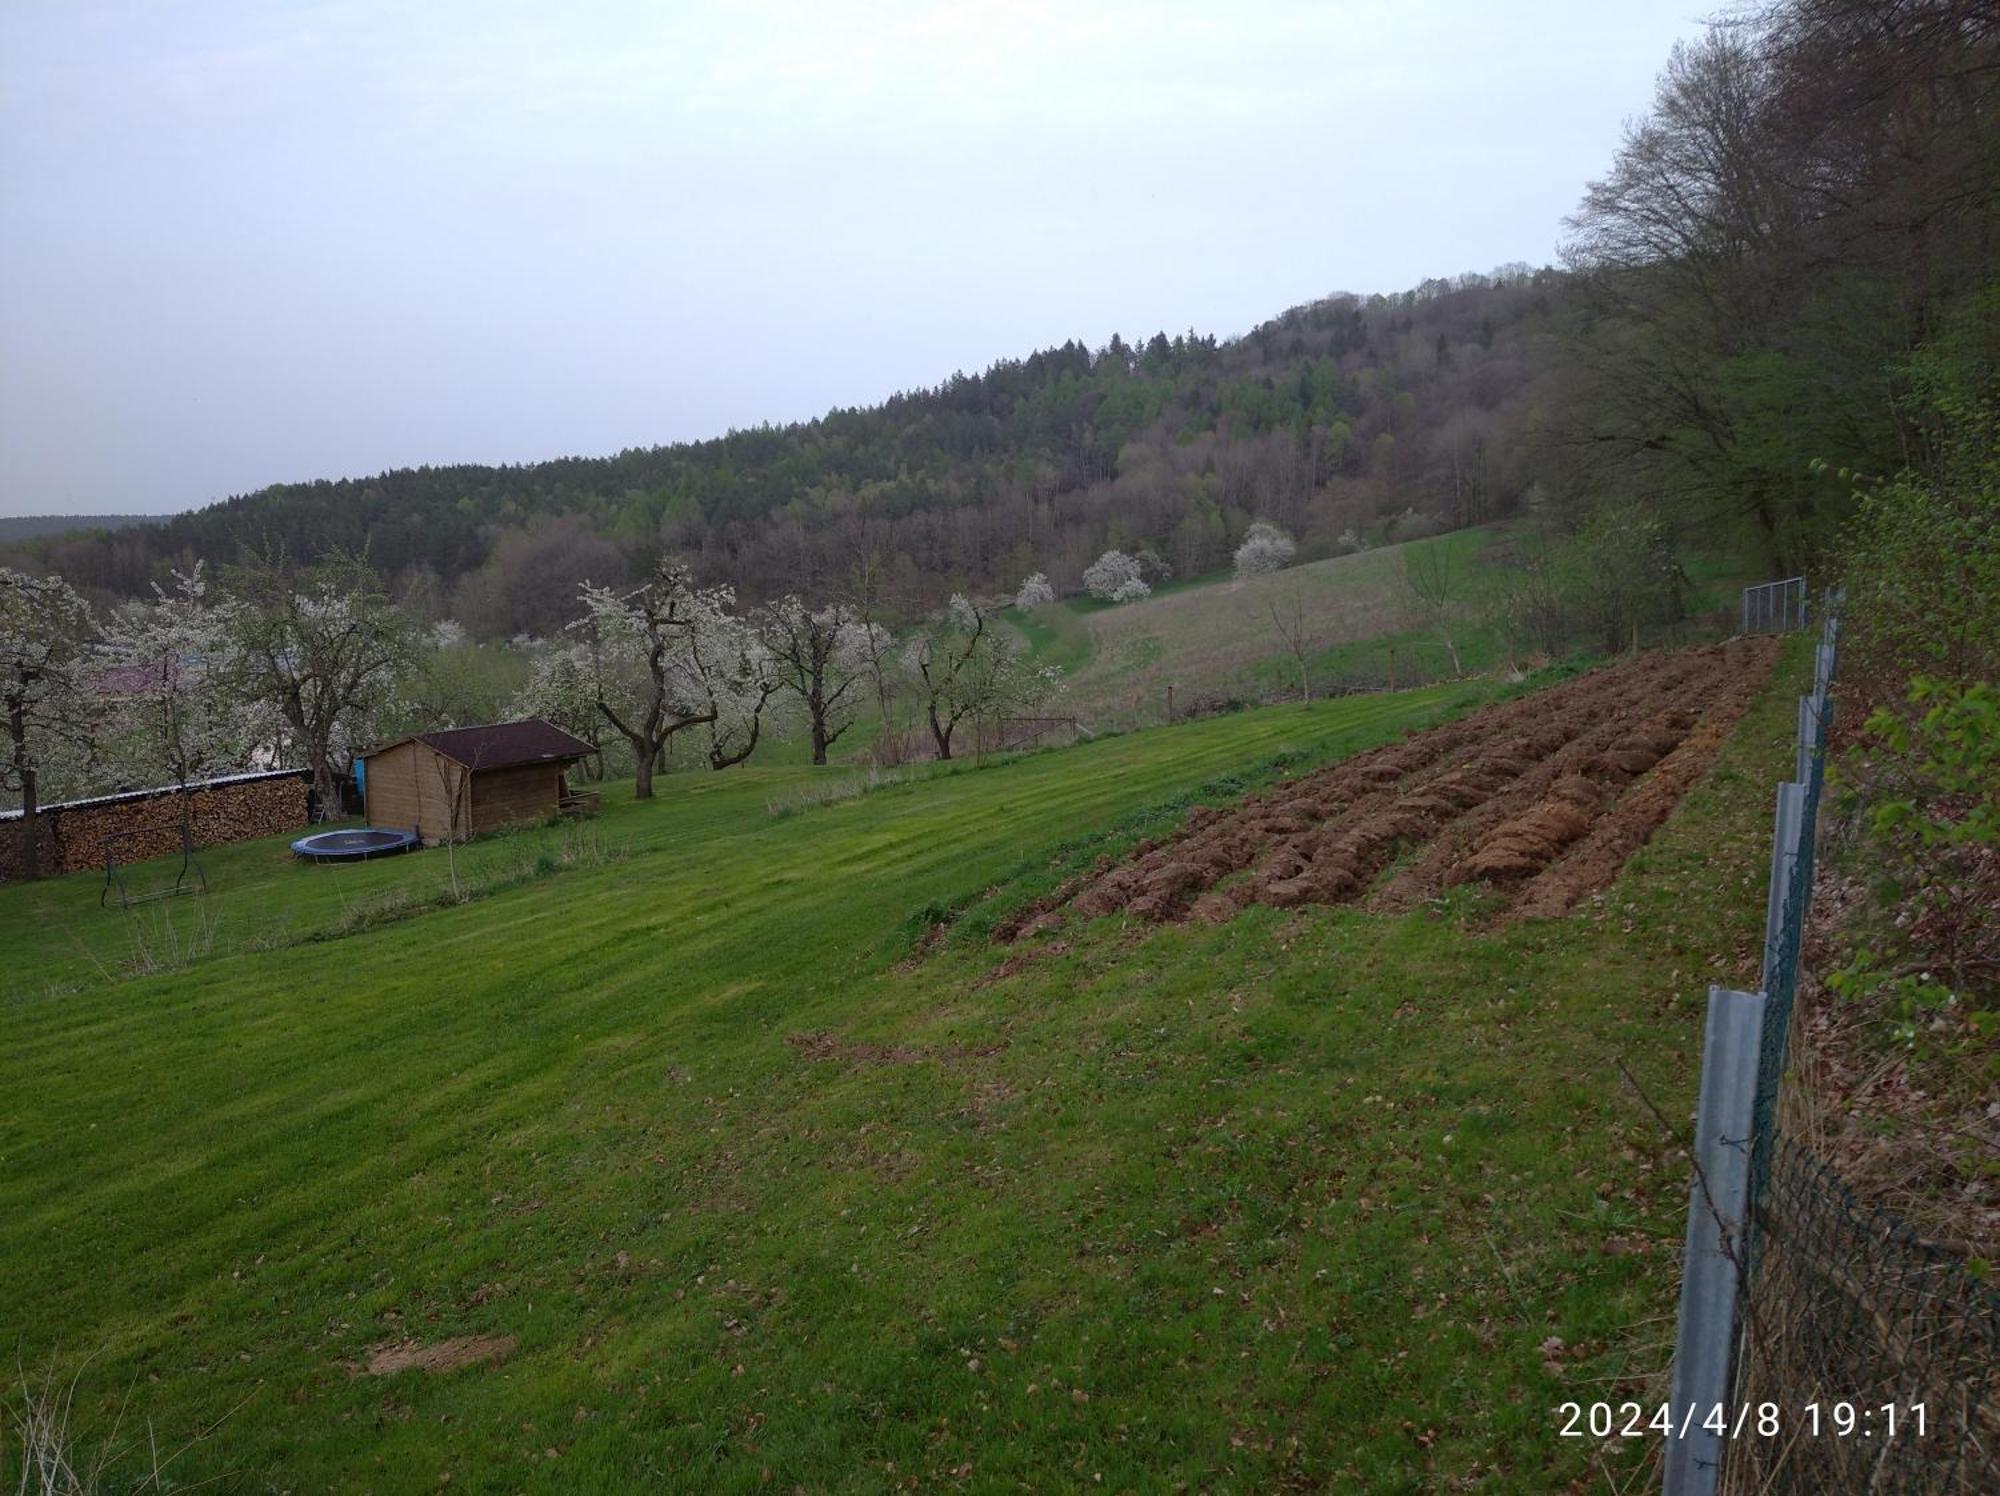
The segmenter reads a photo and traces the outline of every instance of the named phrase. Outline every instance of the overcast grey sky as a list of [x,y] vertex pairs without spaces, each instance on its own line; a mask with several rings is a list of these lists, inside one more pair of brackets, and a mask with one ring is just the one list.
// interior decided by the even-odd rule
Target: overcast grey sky
[[595,454],[822,413],[1065,340],[1188,328],[1230,336],[1291,305],[1340,289],[1375,291],[1514,260],[1547,262],[1586,180],[1607,166],[1624,119],[1643,111],[1672,42],[1700,30],[1689,1],[1324,0],[1320,3],[850,3],[602,4],[7,0],[0,7],[0,514],[178,509],[278,481],[371,473],[391,466]]

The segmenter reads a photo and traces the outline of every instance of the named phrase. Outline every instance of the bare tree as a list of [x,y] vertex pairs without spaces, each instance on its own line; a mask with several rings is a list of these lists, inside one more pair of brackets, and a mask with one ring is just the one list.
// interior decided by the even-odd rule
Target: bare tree
[[1430,626],[1435,630],[1450,656],[1454,678],[1463,674],[1460,658],[1453,639],[1451,626],[1452,606],[1458,583],[1457,568],[1447,543],[1415,543],[1403,546],[1404,578],[1410,595]]
[[446,810],[443,841],[447,851],[447,867],[453,903],[465,902],[465,893],[459,878],[456,857],[457,846],[469,831],[463,821],[466,798],[467,771],[441,753],[433,753],[431,757],[433,769],[438,778]]
[[1302,594],[1294,592],[1289,598],[1267,597],[1266,612],[1275,630],[1295,662],[1299,675],[1302,703],[1310,706],[1309,656],[1315,640],[1316,631],[1308,614]]
[[988,612],[961,595],[954,595],[948,607],[933,617],[910,645],[909,664],[918,681],[937,758],[950,760],[956,728],[965,720],[989,719],[1040,701],[1059,686],[1062,674],[1056,667],[1031,665],[1018,636],[991,628]]
[[895,637],[889,625],[897,612],[891,605],[883,564],[879,554],[871,550],[860,554],[850,575],[851,608],[861,631],[862,644],[866,654],[865,667],[873,687],[878,713],[879,741],[885,748],[899,741],[899,727],[892,710],[895,682]]

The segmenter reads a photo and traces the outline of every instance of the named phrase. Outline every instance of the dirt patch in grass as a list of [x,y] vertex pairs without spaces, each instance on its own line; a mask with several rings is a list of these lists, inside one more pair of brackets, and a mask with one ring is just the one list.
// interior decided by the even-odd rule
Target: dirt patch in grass
[[982,1046],[907,1046],[843,1040],[826,1031],[810,1031],[786,1036],[785,1043],[809,1059],[838,1061],[854,1065],[913,1064],[924,1063],[955,1064],[998,1054],[1004,1046],[997,1044]]
[[[1041,958],[1065,954],[1070,948],[1069,941],[1057,940],[1046,945],[1026,947],[1010,955],[973,982],[974,989],[982,989],[1010,979]],[[1012,939],[1027,922],[1018,922],[1006,937],[996,935],[996,939]]]
[[409,1339],[378,1345],[369,1349],[367,1361],[355,1371],[372,1376],[385,1376],[412,1369],[439,1374],[456,1370],[465,1366],[503,1359],[517,1347],[517,1337],[510,1335],[457,1337],[428,1345]]
[[1248,798],[1235,808],[1202,807],[1191,812],[1177,836],[1139,847],[1124,861],[1103,860],[1054,906],[1005,931],[1003,940],[1050,927],[1065,909],[1089,918],[1121,912],[1149,921],[1224,921],[1252,902],[1275,906],[1356,903],[1383,910],[1405,909],[1452,886],[1475,881],[1499,892],[1518,917],[1558,916],[1610,881],[1706,771],[1776,663],[1775,640],[1740,639],[1721,644],[1646,655],[1473,714]]

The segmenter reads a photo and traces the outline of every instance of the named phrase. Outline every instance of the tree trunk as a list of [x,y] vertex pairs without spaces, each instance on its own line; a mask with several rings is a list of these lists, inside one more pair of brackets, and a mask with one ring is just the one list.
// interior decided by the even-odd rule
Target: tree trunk
[[[712,742],[709,753],[711,768],[717,771],[742,763],[750,757],[758,743],[761,730],[761,710],[753,718],[748,738],[741,750],[731,754],[726,754]],[[815,762],[825,762],[822,757]]]
[[315,745],[310,754],[314,789],[318,799],[321,821],[339,820],[343,809],[342,802],[333,772],[330,758],[323,746]]
[[928,713],[938,759],[942,761],[951,760],[951,739],[955,723],[949,725],[941,724],[933,706]]
[[654,761],[659,747],[634,740],[635,770],[634,800],[645,800],[653,798]]
[[828,760],[828,744],[823,710],[814,708],[811,726],[812,763],[817,766],[824,766]]
[[24,879],[33,880],[40,876],[38,808],[38,774],[27,752],[24,704],[17,700],[11,706],[8,726],[13,745],[12,759],[21,799],[20,833],[23,838],[22,865]]

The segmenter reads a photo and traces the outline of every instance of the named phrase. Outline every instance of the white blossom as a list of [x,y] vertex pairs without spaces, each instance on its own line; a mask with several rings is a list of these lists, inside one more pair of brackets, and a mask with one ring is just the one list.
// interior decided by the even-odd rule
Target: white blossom
[[733,614],[734,590],[727,585],[698,587],[686,565],[666,560],[640,587],[623,592],[586,583],[580,588],[587,616],[574,626],[583,639],[591,675],[593,704],[600,716],[628,742],[634,755],[636,798],[650,798],[654,765],[674,733],[699,724],[711,726],[711,761],[720,754],[733,763],[746,725],[744,704],[759,692],[768,700],[768,656],[754,647],[750,632]]
[[1142,579],[1142,563],[1138,557],[1113,549],[1105,552],[1083,572],[1082,579],[1087,591],[1094,597],[1115,602],[1131,601],[1149,596],[1151,589]]
[[1015,606],[1024,612],[1052,604],[1056,599],[1055,590],[1044,573],[1036,572],[1027,577],[1021,585],[1015,600]]
[[962,594],[953,593],[947,605],[946,612],[953,626],[966,631],[978,630],[982,620],[978,610],[972,602]]
[[34,578],[0,566],[0,794],[39,801],[86,788],[93,754],[91,729],[95,705],[85,679],[86,646],[93,633],[90,611],[84,599],[59,577]]
[[186,782],[243,767],[261,746],[277,740],[283,729],[266,706],[241,699],[231,687],[239,657],[233,634],[240,609],[228,600],[210,601],[201,562],[188,573],[174,572],[172,590],[153,585],[154,600],[121,604],[103,626],[95,684],[111,710],[114,725],[103,746],[123,779],[136,783]]
[[1291,564],[1296,552],[1295,544],[1280,528],[1260,519],[1250,525],[1241,544],[1234,554],[1235,569],[1239,578],[1248,578],[1274,573]]

